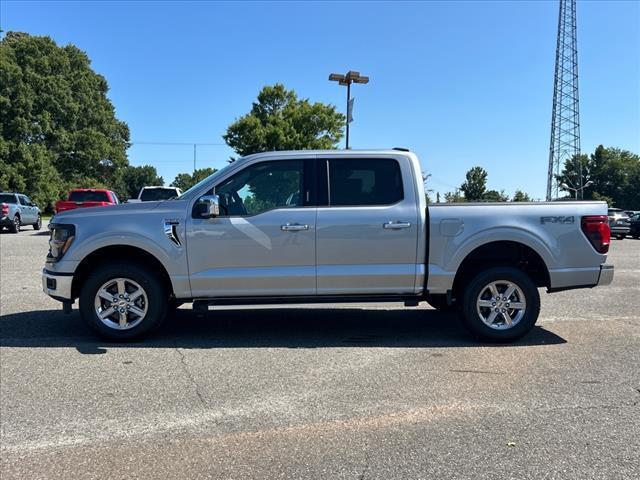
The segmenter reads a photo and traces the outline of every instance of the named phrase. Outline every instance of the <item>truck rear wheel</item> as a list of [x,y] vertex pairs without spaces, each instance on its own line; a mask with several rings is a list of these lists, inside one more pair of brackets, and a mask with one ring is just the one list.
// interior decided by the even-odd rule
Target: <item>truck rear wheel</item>
[[513,341],[525,335],[531,330],[538,318],[540,307],[540,299],[538,289],[530,277],[520,270],[512,267],[495,267],[480,273],[466,286],[464,297],[463,310],[465,326],[474,334],[486,340],[502,342]]
[[19,216],[15,215],[12,223],[9,227],[9,231],[12,233],[19,233],[21,228],[21,221]]
[[80,294],[80,312],[84,321],[101,336],[109,340],[124,341],[139,339],[160,326],[166,314],[169,295],[164,286],[154,273],[134,264],[115,263],[99,267],[85,281]]

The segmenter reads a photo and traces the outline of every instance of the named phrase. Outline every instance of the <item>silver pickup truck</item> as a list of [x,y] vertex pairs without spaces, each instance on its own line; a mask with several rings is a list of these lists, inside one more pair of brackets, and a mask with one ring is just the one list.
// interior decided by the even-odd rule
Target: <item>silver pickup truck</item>
[[42,223],[41,212],[37,205],[30,200],[30,198],[25,195],[17,193],[0,192],[0,230],[4,227],[8,228],[11,233],[19,233],[22,225],[32,225],[35,230],[40,230]]
[[172,308],[190,301],[197,310],[219,305],[343,302],[401,302],[410,307],[425,301],[440,310],[461,310],[465,325],[477,336],[494,341],[512,341],[527,333],[537,320],[540,306],[539,287],[551,292],[610,284],[614,266],[605,264],[610,234],[605,202],[441,204],[427,206],[419,161],[410,151],[396,150],[271,152],[243,157],[197,184],[176,199],[69,211],[55,216],[50,225],[50,249],[43,272],[43,290],[62,303],[67,312],[77,298],[82,318],[100,335],[113,340],[138,339],[156,328]]

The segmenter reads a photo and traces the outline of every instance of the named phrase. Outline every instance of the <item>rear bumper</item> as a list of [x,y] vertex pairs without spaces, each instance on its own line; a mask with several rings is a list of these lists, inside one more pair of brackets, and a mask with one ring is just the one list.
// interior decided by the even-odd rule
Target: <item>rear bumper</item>
[[43,269],[42,278],[42,284],[44,293],[59,301],[72,300],[72,286],[73,274],[64,274],[56,273]]
[[598,281],[597,286],[604,286],[609,285],[612,283],[614,275],[614,265],[604,264],[600,268],[600,273]]
[[612,235],[622,234],[626,234],[625,235],[630,233],[630,227],[628,226],[611,226],[610,229]]
[[8,216],[4,217],[1,217],[0,220],[0,226],[9,226],[13,225],[13,219]]

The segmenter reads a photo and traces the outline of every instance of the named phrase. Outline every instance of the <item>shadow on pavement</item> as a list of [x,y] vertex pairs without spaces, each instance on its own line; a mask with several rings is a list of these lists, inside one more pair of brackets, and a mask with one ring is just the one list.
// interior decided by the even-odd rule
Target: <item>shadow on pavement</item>
[[198,315],[189,309],[180,309],[152,336],[142,342],[128,343],[111,343],[98,339],[82,321],[76,309],[70,316],[56,310],[27,312],[0,316],[0,346],[13,347],[75,347],[80,353],[93,354],[106,353],[105,348],[169,348],[174,347],[200,349],[213,348],[272,348],[369,347],[404,348],[427,348],[491,346],[496,348],[558,344],[567,343],[563,338],[538,326],[518,342],[504,345],[482,343],[476,340],[464,329],[460,320],[455,314],[446,314],[431,310],[390,310],[350,308],[302,308],[211,310],[206,314]]

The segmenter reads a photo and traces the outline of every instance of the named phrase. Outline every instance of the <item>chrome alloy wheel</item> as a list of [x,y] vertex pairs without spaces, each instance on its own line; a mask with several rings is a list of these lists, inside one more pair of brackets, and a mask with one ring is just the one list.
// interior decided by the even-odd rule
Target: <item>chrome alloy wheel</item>
[[494,329],[501,330],[509,329],[518,324],[523,317],[526,311],[526,299],[523,292],[520,287],[511,281],[503,280],[498,280],[490,283],[483,288],[481,290],[476,301],[477,312],[483,322],[488,326]]
[[147,313],[149,304],[146,292],[139,283],[127,278],[114,278],[104,283],[98,290],[95,296],[94,304],[95,308],[95,313],[102,323],[110,328],[118,330],[127,330],[133,328],[143,321]]

